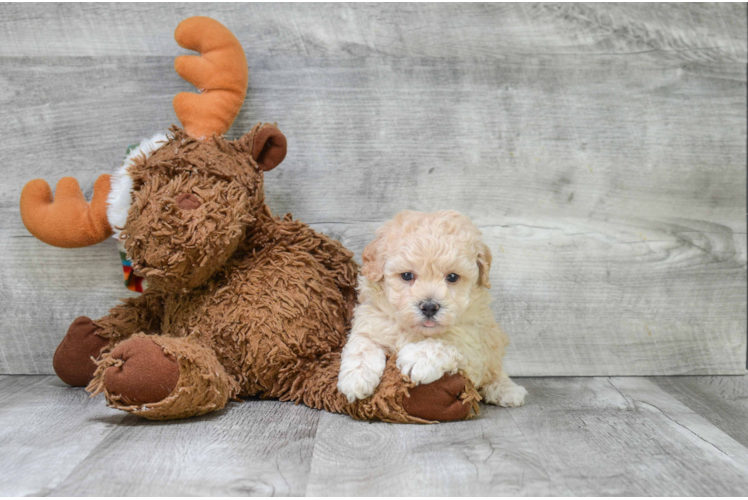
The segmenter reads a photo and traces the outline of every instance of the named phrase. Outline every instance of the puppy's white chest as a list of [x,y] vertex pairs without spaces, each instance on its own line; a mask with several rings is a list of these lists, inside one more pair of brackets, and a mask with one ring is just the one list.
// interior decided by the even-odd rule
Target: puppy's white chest
[[441,340],[444,343],[453,347],[460,353],[462,360],[459,366],[460,370],[464,371],[467,376],[476,387],[480,387],[482,383],[490,378],[491,364],[492,357],[498,363],[500,363],[502,354],[495,349],[491,349],[491,346],[481,338],[478,332],[471,332],[466,329],[459,328],[450,331],[445,334]]

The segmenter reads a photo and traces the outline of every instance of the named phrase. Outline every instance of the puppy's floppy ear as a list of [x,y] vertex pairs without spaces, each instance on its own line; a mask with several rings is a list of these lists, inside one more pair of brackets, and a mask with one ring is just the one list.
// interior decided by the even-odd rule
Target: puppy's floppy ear
[[489,274],[492,261],[492,255],[489,247],[482,242],[480,242],[478,246],[478,251],[477,262],[479,273],[478,284],[486,288],[492,288],[489,279]]
[[368,279],[373,282],[378,282],[384,279],[385,255],[385,242],[383,236],[379,236],[367,246],[362,253],[362,274]]

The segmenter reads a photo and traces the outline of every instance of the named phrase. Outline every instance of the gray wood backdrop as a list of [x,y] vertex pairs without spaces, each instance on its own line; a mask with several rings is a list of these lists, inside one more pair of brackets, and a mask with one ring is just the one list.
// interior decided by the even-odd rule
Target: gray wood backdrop
[[39,243],[25,231],[16,208],[23,183],[39,176],[53,183],[66,174],[76,176],[89,196],[96,175],[115,169],[127,145],[174,124],[171,96],[191,87],[173,72],[173,56],[184,53],[172,39],[177,22],[191,15],[210,15],[227,25],[244,44],[250,67],[248,98],[230,136],[240,135],[258,121],[277,121],[289,140],[287,161],[267,176],[268,202],[277,213],[287,212],[340,239],[359,256],[377,226],[401,209],[457,209],[476,220],[495,254],[492,276],[496,315],[512,339],[506,366],[515,375],[637,375],[744,373],[746,364],[746,12],[745,4],[559,5],[503,4],[375,5],[173,5],[0,5],[0,373],[51,373],[51,355],[74,316],[100,316],[126,294],[113,241],[85,249],[64,251]]

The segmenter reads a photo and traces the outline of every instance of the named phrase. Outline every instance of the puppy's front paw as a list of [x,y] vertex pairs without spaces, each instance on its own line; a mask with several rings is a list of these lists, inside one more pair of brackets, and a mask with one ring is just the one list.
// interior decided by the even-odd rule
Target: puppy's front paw
[[515,385],[506,389],[501,395],[498,404],[503,407],[515,407],[522,406],[528,393],[524,387],[517,385]]
[[463,357],[455,347],[430,339],[423,341],[406,345],[398,352],[396,365],[404,375],[408,376],[415,384],[426,384],[436,381],[446,374],[451,375],[456,373],[459,365],[463,362]]
[[371,358],[366,360],[343,360],[338,378],[337,386],[339,391],[347,397],[349,404],[358,399],[365,399],[374,393],[380,382],[385,366],[385,361],[377,358]]
[[483,398],[487,403],[494,404],[504,407],[517,407],[523,405],[528,394],[527,390],[523,387],[515,384],[513,381],[508,380],[489,385],[480,391]]
[[367,376],[363,369],[346,373],[345,375],[341,374],[338,379],[337,387],[340,392],[345,395],[350,404],[358,399],[365,399],[373,394],[379,383],[379,379],[374,380],[373,378]]

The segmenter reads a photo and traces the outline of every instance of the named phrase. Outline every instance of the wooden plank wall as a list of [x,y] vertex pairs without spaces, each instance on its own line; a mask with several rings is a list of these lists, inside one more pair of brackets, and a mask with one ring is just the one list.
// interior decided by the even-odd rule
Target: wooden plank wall
[[746,357],[746,8],[744,4],[604,4],[274,5],[2,4],[0,16],[0,373],[51,373],[51,356],[74,316],[100,316],[126,293],[113,241],[82,250],[58,250],[34,240],[23,228],[16,205],[24,182],[40,176],[53,183],[66,174],[76,176],[89,196],[97,174],[116,168],[127,145],[174,124],[171,96],[191,87],[173,72],[173,56],[186,52],[174,43],[172,31],[185,16],[209,14],[227,25],[243,43],[250,66],[249,96],[230,136],[237,136],[259,121],[276,121],[290,140],[287,161],[266,177],[268,202],[277,213],[288,212],[341,240],[358,255],[380,223],[403,209],[457,209],[476,220],[495,254],[492,275],[496,314],[512,339],[506,365],[516,375],[639,375],[745,373]]

